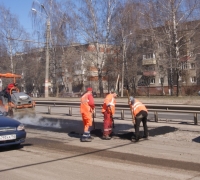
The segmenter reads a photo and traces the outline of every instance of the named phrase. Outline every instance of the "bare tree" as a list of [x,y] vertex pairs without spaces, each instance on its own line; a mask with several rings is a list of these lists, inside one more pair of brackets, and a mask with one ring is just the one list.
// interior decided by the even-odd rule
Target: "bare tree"
[[[38,12],[33,14],[34,21],[36,26],[36,31],[38,31],[37,27],[42,29],[43,35],[42,37],[46,38],[47,29],[46,22],[49,21],[50,27],[50,36],[49,40],[50,44],[49,45],[50,65],[49,69],[51,82],[53,82],[53,86],[55,86],[51,89],[55,92],[56,92],[56,96],[58,96],[59,91],[60,75],[61,79],[65,79],[65,76],[68,76],[67,71],[63,68],[67,68],[70,69],[70,65],[67,65],[66,60],[67,59],[63,59],[65,56],[66,52],[64,51],[68,48],[64,48],[68,46],[74,41],[74,34],[72,30],[73,28],[73,24],[70,18],[70,6],[64,6],[67,1],[62,3],[55,0],[44,0],[43,3],[38,3],[38,1],[34,1],[33,6],[33,8],[34,12]],[[64,86],[66,86],[66,82],[65,81]],[[69,92],[72,88],[70,87]],[[42,25],[40,26],[37,25]]]
[[[188,56],[188,52],[189,48],[187,47],[190,39],[192,38],[197,31],[197,27],[199,27],[199,12],[199,6],[200,2],[197,0],[161,0],[157,1],[149,0],[147,1],[142,1],[144,4],[143,9],[141,12],[144,16],[144,22],[146,22],[144,28],[148,29],[146,31],[151,37],[154,42],[154,46],[152,48],[157,58],[159,55],[156,47],[159,43],[163,43],[165,50],[165,57],[167,62],[165,67],[165,69],[167,65],[168,72],[170,75],[170,79],[171,95],[173,95],[174,80],[177,84],[177,96],[181,95],[180,89],[181,65],[181,57]],[[196,21],[196,23],[191,24],[190,21]],[[162,61],[157,61],[158,65]],[[172,78],[176,76],[176,79]]]
[[93,65],[96,69],[97,70],[99,86],[100,96],[102,96],[104,91],[103,90],[103,78],[104,74],[103,69],[104,67],[107,54],[108,45],[109,45],[110,36],[112,28],[112,23],[113,15],[117,2],[117,0],[106,0],[108,1],[100,0],[81,0],[79,4],[80,6],[75,9],[74,12],[75,21],[77,22],[77,26],[76,29],[82,42],[87,43],[93,44],[95,48],[94,52],[93,50],[93,55],[91,59],[88,59]]
[[[116,43],[117,44],[121,47],[120,65],[122,68],[120,72],[121,78],[122,81],[124,77],[124,86],[130,88],[134,96],[136,94],[136,90],[139,78],[141,75],[140,69],[141,65],[138,59],[141,55],[140,48],[138,45],[140,40],[138,37],[140,34],[141,23],[140,20],[140,3],[136,0],[129,0],[127,1],[122,1],[118,4],[114,20],[114,31],[112,34],[112,36]],[[125,63],[125,70],[123,70],[123,67]]]
[[[16,63],[13,59],[14,54],[18,51],[22,50],[22,42],[16,41],[16,39],[20,39],[25,32],[21,26],[20,25],[16,15],[11,14],[10,10],[5,8],[3,5],[0,5],[0,13],[1,17],[0,22],[0,33],[2,48],[4,48],[4,51],[9,58],[9,63],[7,63],[8,61],[4,61],[5,65],[5,70],[10,72],[15,73],[16,69],[15,70]],[[5,59],[6,60],[8,58],[4,57]]]

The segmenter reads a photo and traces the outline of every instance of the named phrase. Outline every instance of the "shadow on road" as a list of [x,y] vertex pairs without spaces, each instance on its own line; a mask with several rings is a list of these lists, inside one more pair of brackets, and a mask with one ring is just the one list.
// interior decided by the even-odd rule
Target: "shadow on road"
[[[177,131],[178,129],[173,127],[167,126],[163,126],[161,127],[157,127],[149,130],[149,135],[150,137],[153,136],[151,137],[155,136],[162,135],[173,132]],[[135,135],[135,133],[133,132],[130,132],[121,134],[116,134],[114,135],[122,139],[127,139],[131,140],[133,135],[134,137]],[[140,135],[142,138],[143,134],[143,132],[141,129],[140,131]]]
[[191,140],[198,143],[200,143],[200,136],[198,137],[197,137]]
[[[22,144],[18,145],[12,145],[8,146],[0,147],[0,152],[9,151],[22,149],[25,145],[26,146],[25,144]],[[29,145],[29,144],[28,143],[28,145]]]

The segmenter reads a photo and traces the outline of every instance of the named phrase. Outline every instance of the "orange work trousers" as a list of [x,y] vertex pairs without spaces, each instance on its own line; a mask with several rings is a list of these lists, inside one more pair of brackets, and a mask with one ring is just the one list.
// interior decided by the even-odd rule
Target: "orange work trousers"
[[90,112],[86,112],[88,113],[82,113],[82,117],[84,128],[84,132],[88,132],[89,131],[89,127],[92,126],[92,113]]
[[105,136],[109,136],[112,132],[112,126],[113,124],[110,112],[105,111],[103,114],[104,114],[104,120],[103,127],[104,131],[103,129],[103,135]]

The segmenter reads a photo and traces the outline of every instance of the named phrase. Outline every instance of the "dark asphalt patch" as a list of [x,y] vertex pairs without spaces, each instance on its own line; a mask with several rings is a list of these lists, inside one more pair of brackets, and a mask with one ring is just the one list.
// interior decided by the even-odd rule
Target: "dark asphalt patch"
[[177,131],[178,129],[174,127],[168,126],[163,126],[161,127],[157,127],[149,130],[149,136],[155,136],[162,135],[173,132]]
[[197,137],[191,140],[198,143],[200,143],[200,136],[198,137]]
[[101,129],[92,129],[94,130],[90,130],[92,131],[90,132],[92,136],[98,137],[102,137],[103,135],[103,133]]
[[108,161],[110,160],[113,162],[124,162],[132,164],[141,164],[145,166],[161,166],[167,168],[172,168],[190,171],[194,171],[199,172],[200,166],[200,164],[198,163],[179,161],[166,159],[149,157],[140,155],[119,152],[115,152],[111,150],[114,149],[118,147],[122,147],[128,145],[130,145],[130,143],[125,144],[112,147],[104,149],[99,149],[88,147],[84,147],[76,146],[64,143],[57,141],[45,139],[35,138],[27,138],[26,143],[32,144],[34,146],[39,147],[45,149],[50,149],[58,151],[64,151],[72,153],[73,155],[69,157],[57,159],[52,161],[58,161],[66,159],[70,159],[75,157],[84,156],[95,156]]
[[[41,130],[46,130],[54,132],[63,133],[69,133],[67,134],[71,137],[80,138],[82,134],[82,121],[74,121],[69,120],[68,119],[67,124],[65,120],[60,120],[61,126],[62,124],[61,128],[45,127],[36,126],[30,125],[26,125],[27,128],[31,128]],[[149,136],[151,137],[155,136],[162,135],[173,132],[177,131],[179,129],[169,126],[163,126],[161,127],[149,128]],[[116,138],[131,140],[134,135],[135,137],[135,133],[133,132],[129,132],[123,131],[125,132],[116,133],[111,135],[111,137],[118,137]],[[101,138],[103,136],[103,132],[102,129],[94,129],[90,132],[92,136]],[[143,135],[143,127],[140,127],[140,137],[144,136]],[[55,118],[54,120],[56,121]]]

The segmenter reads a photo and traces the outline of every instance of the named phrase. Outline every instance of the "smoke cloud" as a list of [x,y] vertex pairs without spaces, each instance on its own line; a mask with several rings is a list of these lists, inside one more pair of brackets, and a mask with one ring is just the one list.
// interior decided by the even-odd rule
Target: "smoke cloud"
[[35,115],[34,117],[26,115],[22,117],[16,116],[15,115],[14,119],[18,119],[17,120],[25,125],[31,125],[43,127],[50,127],[57,128],[61,128],[60,122],[59,121],[55,122],[53,122],[38,115]]

